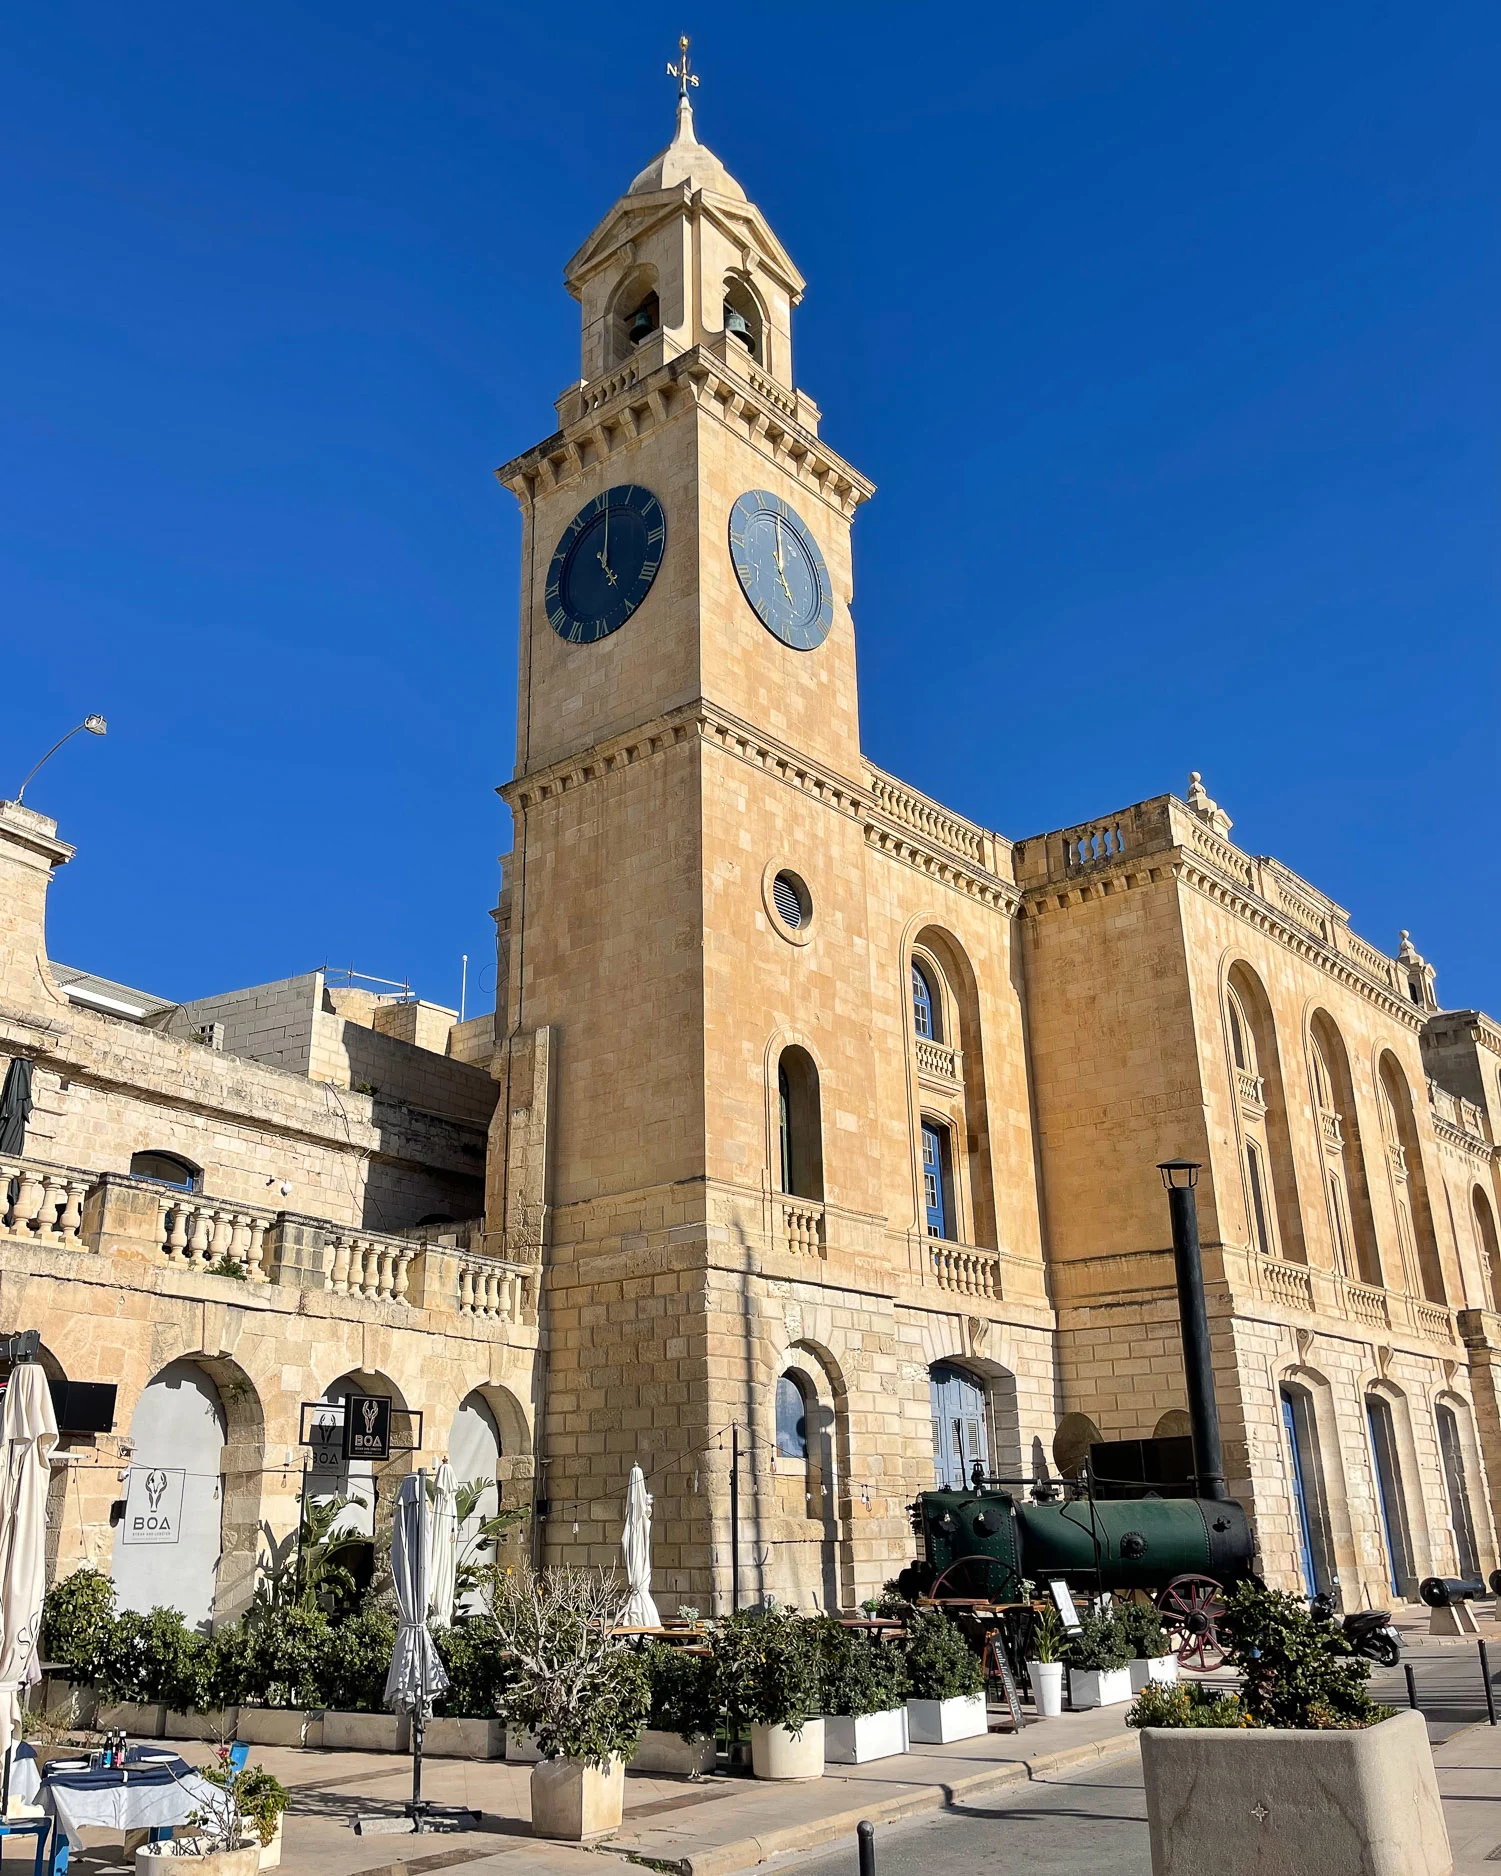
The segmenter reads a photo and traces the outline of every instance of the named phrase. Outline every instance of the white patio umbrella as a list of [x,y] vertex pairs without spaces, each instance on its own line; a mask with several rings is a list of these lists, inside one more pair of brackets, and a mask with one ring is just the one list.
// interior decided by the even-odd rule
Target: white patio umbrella
[[384,1705],[429,1718],[434,1700],[446,1692],[449,1682],[426,1623],[430,1569],[430,1531],[425,1495],[426,1475],[421,1472],[403,1478],[395,1507],[390,1563],[398,1608],[397,1636],[383,1695]]
[[650,1593],[650,1540],[652,1497],[647,1493],[643,1470],[638,1465],[632,1467],[628,1488],[626,1516],[622,1540],[629,1593],[620,1618],[622,1625],[633,1627],[656,1627],[660,1625],[659,1613]]
[[17,1364],[7,1385],[0,1420],[0,1643],[0,1750],[8,1780],[11,1745],[20,1732],[24,1692],[40,1679],[38,1644],[45,1583],[45,1534],[50,1456],[59,1438],[52,1400],[42,1367],[32,1360]]
[[457,1479],[445,1457],[434,1472],[431,1511],[431,1528],[428,1610],[431,1619],[440,1626],[450,1626],[453,1619],[458,1553]]

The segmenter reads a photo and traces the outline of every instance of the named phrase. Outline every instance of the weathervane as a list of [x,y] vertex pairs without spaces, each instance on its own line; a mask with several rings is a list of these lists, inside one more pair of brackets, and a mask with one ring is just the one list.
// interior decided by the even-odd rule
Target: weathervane
[[668,63],[666,70],[668,76],[678,79],[678,94],[680,100],[686,101],[689,87],[697,87],[700,81],[698,75],[691,71],[689,56],[689,37],[683,34],[679,41],[680,58],[678,64]]

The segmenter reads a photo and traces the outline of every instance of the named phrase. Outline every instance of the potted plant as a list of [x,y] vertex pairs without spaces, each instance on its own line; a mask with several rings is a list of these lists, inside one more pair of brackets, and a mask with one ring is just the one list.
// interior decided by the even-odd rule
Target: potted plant
[[814,1623],[800,1618],[795,1611],[768,1607],[727,1617],[714,1634],[712,1646],[722,1701],[732,1727],[750,1727],[753,1775],[761,1779],[804,1780],[823,1776],[825,1749],[825,1723],[821,1715],[820,1659]]
[[1448,1876],[1452,1861],[1424,1718],[1414,1710],[1396,1712],[1372,1702],[1365,1688],[1369,1665],[1354,1655],[1339,1628],[1314,1620],[1302,1600],[1248,1580],[1227,1593],[1218,1627],[1230,1664],[1241,1671],[1240,1716],[1213,1712],[1205,1689],[1147,1687],[1127,1719],[1140,1727],[1153,1871],[1213,1869],[1217,1876],[1249,1876],[1272,1869],[1366,1872],[1366,1876]]
[[643,1657],[650,1693],[650,1709],[647,1726],[632,1762],[637,1770],[699,1777],[714,1770],[716,1757],[715,1739],[720,1717],[718,1678],[711,1654],[665,1642],[653,1642]]
[[493,1609],[501,1643],[514,1662],[514,1677],[504,1696],[506,1717],[531,1732],[541,1756],[531,1772],[532,1834],[572,1842],[593,1840],[619,1827],[622,1812],[624,1765],[635,1749],[650,1702],[648,1681],[640,1660],[614,1634],[624,1599],[618,1580],[601,1572],[558,1566],[540,1573],[520,1572],[504,1579]]
[[1062,1713],[1063,1650],[1064,1634],[1061,1620],[1055,1608],[1048,1606],[1033,1617],[1027,1663],[1028,1675],[1039,1718],[1058,1717]]
[[982,1665],[954,1622],[936,1608],[915,1612],[909,1624],[905,1653],[909,1689],[907,1703],[909,1739],[915,1743],[946,1743],[984,1735],[988,1729]]
[[1169,1685],[1176,1683],[1179,1677],[1179,1662],[1169,1643],[1160,1613],[1152,1603],[1132,1601],[1123,1605],[1118,1612],[1118,1618],[1133,1649],[1133,1658],[1128,1664],[1132,1693],[1138,1694],[1150,1683]]
[[830,1616],[817,1621],[825,1731],[825,1756],[827,1763],[856,1764],[905,1753],[908,1749],[906,1701],[907,1678],[903,1651],[896,1644],[887,1644]]
[[1070,1703],[1076,1710],[1128,1702],[1132,1696],[1128,1664],[1132,1657],[1132,1645],[1114,1611],[1099,1605],[1082,1619],[1078,1631],[1068,1638],[1063,1653],[1069,1668]]
[[199,1768],[201,1776],[216,1789],[213,1800],[191,1815],[183,1837],[139,1848],[134,1857],[138,1876],[191,1876],[255,1876],[259,1869],[279,1865],[281,1820],[290,1800],[289,1793],[273,1775],[260,1766],[237,1769],[230,1763],[230,1747],[222,1744],[213,1760]]
[[474,1613],[435,1633],[435,1641],[450,1684],[424,1729],[423,1753],[438,1757],[484,1759],[502,1756],[503,1728],[498,1713],[509,1678],[509,1666],[504,1658],[496,1625],[490,1613]]

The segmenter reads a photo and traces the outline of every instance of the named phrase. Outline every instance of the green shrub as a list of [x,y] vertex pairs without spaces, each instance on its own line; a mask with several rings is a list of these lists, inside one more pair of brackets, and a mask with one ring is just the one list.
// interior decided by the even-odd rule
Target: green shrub
[[1126,1725],[1133,1728],[1152,1727],[1182,1728],[1205,1727],[1248,1728],[1255,1724],[1237,1696],[1197,1683],[1160,1684],[1150,1683],[1140,1693],[1126,1713]]
[[823,1712],[820,1657],[815,1623],[799,1617],[794,1610],[743,1611],[726,1619],[715,1633],[712,1646],[722,1706],[737,1731],[748,1725],[782,1726],[800,1736],[807,1719]]
[[1063,1650],[1063,1658],[1073,1670],[1099,1672],[1114,1671],[1125,1667],[1133,1657],[1133,1645],[1113,1610],[1099,1607],[1081,1618],[1079,1632],[1068,1637]]
[[97,1570],[85,1567],[54,1583],[44,1598],[40,1649],[44,1662],[69,1665],[78,1679],[97,1679],[99,1666],[106,1652],[115,1620],[115,1591],[112,1579]]
[[375,1712],[382,1710],[385,1684],[395,1645],[395,1623],[391,1616],[381,1609],[369,1609],[328,1626],[319,1664],[318,1704],[337,1711]]
[[1132,1647],[1134,1659],[1158,1659],[1171,1651],[1160,1613],[1153,1604],[1133,1601],[1120,1605],[1116,1616]]
[[642,1656],[650,1691],[649,1726],[656,1730],[678,1734],[685,1740],[717,1734],[721,1714],[718,1677],[713,1657],[663,1642],[653,1642]]
[[503,1646],[514,1661],[514,1674],[504,1693],[503,1716],[533,1733],[544,1759],[566,1758],[602,1766],[614,1758],[631,1756],[650,1706],[650,1690],[643,1661],[613,1634],[624,1600],[616,1579],[599,1571],[560,1566],[541,1572],[521,1571],[499,1578],[493,1614]]
[[239,1700],[277,1708],[302,1709],[322,1706],[330,1625],[323,1612],[290,1605],[259,1609],[253,1622],[245,1624],[244,1645],[237,1664],[242,1677]]
[[1225,1594],[1223,1615],[1216,1625],[1221,1641],[1227,1644],[1227,1658],[1243,1675],[1242,1703],[1256,1725],[1279,1728],[1342,1729],[1367,1727],[1391,1716],[1393,1709],[1373,1702],[1365,1689],[1370,1663],[1354,1655],[1340,1627],[1313,1619],[1305,1601],[1249,1578]]
[[982,1665],[955,1624],[937,1608],[916,1612],[909,1624],[905,1657],[910,1696],[918,1699],[945,1700],[981,1693],[985,1684]]
[[817,1621],[823,1713],[852,1718],[900,1707],[907,1696],[907,1676],[903,1648],[877,1640],[867,1632],[845,1626],[837,1618],[825,1617]]
[[449,1688],[434,1710],[444,1717],[487,1718],[498,1713],[511,1673],[498,1628],[490,1615],[473,1615],[447,1629],[435,1631],[435,1641],[449,1679]]
[[207,1639],[188,1629],[179,1610],[157,1606],[148,1613],[126,1610],[115,1618],[95,1662],[94,1680],[102,1698],[107,1702],[166,1703],[176,1710],[201,1704],[204,1697],[204,1670],[210,1653]]

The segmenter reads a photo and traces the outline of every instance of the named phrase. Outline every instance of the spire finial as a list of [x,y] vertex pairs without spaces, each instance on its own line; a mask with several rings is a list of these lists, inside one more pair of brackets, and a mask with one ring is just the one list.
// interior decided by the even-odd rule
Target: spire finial
[[678,95],[680,103],[687,103],[689,87],[699,87],[699,76],[691,71],[689,55],[689,37],[683,34],[679,40],[679,61],[675,64],[669,62],[666,68],[667,75],[678,80]]

